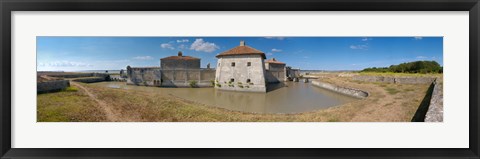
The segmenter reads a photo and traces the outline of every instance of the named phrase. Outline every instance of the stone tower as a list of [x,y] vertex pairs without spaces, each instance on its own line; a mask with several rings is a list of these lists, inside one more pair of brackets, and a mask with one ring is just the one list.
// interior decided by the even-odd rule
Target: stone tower
[[266,57],[264,53],[254,48],[247,46],[244,41],[240,41],[240,45],[231,49],[221,53],[216,56],[218,59],[215,79],[216,84],[215,89],[225,90],[241,91],[252,92],[266,92],[265,67],[264,60]]

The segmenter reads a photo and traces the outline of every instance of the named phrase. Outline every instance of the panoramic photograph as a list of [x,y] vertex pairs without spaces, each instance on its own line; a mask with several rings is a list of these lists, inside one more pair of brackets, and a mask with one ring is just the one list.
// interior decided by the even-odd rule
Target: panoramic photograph
[[37,122],[443,122],[443,37],[283,37],[279,36],[265,37],[110,37],[69,36],[38,36],[36,40],[37,70]]

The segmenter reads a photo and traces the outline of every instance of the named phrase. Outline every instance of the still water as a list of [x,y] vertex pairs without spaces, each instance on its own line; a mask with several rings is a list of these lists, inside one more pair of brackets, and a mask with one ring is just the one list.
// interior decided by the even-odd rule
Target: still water
[[101,82],[91,84],[112,88],[145,91],[153,93],[169,94],[188,100],[212,106],[238,111],[258,113],[288,113],[286,114],[306,112],[330,107],[358,100],[357,98],[351,97],[313,86],[309,83],[295,82],[287,82],[283,84],[272,85],[269,92],[265,93],[238,92],[217,90],[213,88],[169,88],[151,87],[127,85],[123,82]]

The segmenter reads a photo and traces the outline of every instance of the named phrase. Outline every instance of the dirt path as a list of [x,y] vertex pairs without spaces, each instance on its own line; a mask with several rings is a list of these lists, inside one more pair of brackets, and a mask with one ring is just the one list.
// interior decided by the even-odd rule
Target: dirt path
[[105,102],[97,98],[97,96],[92,93],[86,88],[81,85],[81,84],[71,81],[70,82],[71,84],[81,89],[92,99],[96,102],[97,102],[99,107],[101,107],[104,111],[105,112],[107,121],[117,122],[120,121],[125,121],[120,118],[118,114],[114,113],[114,112],[109,105]]

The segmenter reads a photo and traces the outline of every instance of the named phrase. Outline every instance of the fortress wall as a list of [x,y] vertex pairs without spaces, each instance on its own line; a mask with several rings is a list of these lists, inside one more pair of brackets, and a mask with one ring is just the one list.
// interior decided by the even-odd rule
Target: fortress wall
[[267,70],[266,73],[266,79],[268,83],[278,83],[282,81],[283,81],[287,80],[285,78],[286,75],[284,70],[279,69],[277,70]]
[[127,70],[127,76],[128,76],[127,80],[127,84],[137,85],[152,86],[159,86],[161,82],[161,79],[162,75],[159,67],[153,67],[151,68],[132,68],[129,70]]
[[184,81],[188,81],[186,72],[188,71],[185,70],[176,70],[172,71],[174,72],[174,78],[173,76],[174,81],[180,81],[178,82]]
[[200,79],[203,81],[210,82],[215,80],[215,76],[216,70],[214,69],[202,69],[200,72]]
[[432,83],[435,79],[436,78],[428,77],[394,77],[374,76],[355,76],[354,75],[353,80],[368,82],[376,82],[389,83],[408,84],[427,84]]
[[190,84],[191,81],[195,81],[197,87],[212,87],[211,81],[213,81],[215,77],[215,69],[181,69],[163,70],[159,68],[132,68],[128,75],[127,84],[140,85],[151,86],[174,87],[191,87]]
[[101,82],[107,80],[103,77],[89,77],[91,78],[86,78],[74,79],[73,81],[77,82],[88,83]]
[[286,68],[286,76],[292,78],[296,78],[300,76],[300,71],[301,70],[297,69]]
[[52,73],[48,74],[48,76],[53,77],[70,78],[74,78],[91,77],[108,77],[109,75],[110,74],[100,73],[69,73],[59,72],[57,73]]
[[321,82],[317,80],[315,81],[311,81],[312,85],[322,88],[337,92],[339,93],[348,95],[359,98],[365,98],[369,96],[368,92],[357,89],[344,87],[338,86],[332,84]]
[[59,91],[64,89],[70,86],[70,84],[68,80],[55,80],[53,81],[37,82],[37,93],[44,93],[48,92]]
[[425,122],[443,122],[443,84],[439,83],[440,82],[435,82],[434,87],[430,101],[429,107],[427,112],[425,116]]
[[94,75],[94,73],[80,73],[70,74],[66,73],[63,73],[59,74],[51,74],[47,76],[56,77],[71,78],[89,77],[95,76]]
[[161,59],[161,68],[166,70],[181,69],[199,69],[200,67],[200,59],[192,60],[184,60],[166,59]]
[[187,81],[198,81],[202,80],[200,78],[201,70],[190,70],[188,71],[187,72]]

